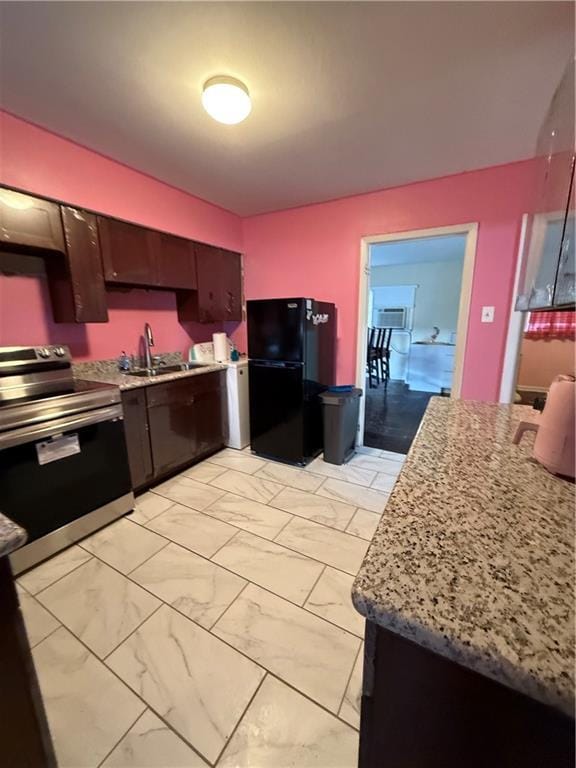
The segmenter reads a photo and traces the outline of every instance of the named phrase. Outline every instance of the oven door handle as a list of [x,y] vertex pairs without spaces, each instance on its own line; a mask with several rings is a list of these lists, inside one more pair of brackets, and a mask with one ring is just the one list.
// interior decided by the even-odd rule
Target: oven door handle
[[110,407],[96,409],[86,413],[59,419],[51,420],[47,423],[24,427],[0,434],[0,450],[9,448],[28,443],[44,438],[103,422],[123,419],[122,405],[118,404]]

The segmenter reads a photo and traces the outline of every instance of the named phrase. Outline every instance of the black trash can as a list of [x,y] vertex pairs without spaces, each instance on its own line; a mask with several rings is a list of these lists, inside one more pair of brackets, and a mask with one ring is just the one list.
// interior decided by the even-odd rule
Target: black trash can
[[341,466],[353,455],[354,451],[359,414],[359,399],[362,395],[362,389],[351,387],[334,387],[320,394],[323,404],[324,461]]

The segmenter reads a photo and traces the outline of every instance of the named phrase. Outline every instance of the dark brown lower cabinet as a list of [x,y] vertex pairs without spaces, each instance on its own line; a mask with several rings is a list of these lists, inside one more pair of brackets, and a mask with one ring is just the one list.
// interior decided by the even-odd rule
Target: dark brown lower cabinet
[[0,620],[2,628],[0,632],[0,763],[4,768],[56,768],[56,761],[29,643],[8,558],[0,558]]
[[133,489],[138,489],[150,483],[154,476],[149,435],[149,428],[147,415],[146,392],[144,388],[131,389],[122,392],[122,402],[124,414],[124,424]]
[[122,399],[124,410],[125,428],[133,487],[140,490],[160,478],[224,446],[227,429],[225,379],[224,372],[217,371],[156,384],[123,392]]
[[161,475],[190,461],[197,455],[194,395],[190,379],[182,379],[149,387],[147,393],[150,436],[154,469],[155,475]]
[[366,622],[366,634],[360,734],[359,768],[498,768],[572,768],[574,764],[574,720],[545,705],[430,651],[370,622]]

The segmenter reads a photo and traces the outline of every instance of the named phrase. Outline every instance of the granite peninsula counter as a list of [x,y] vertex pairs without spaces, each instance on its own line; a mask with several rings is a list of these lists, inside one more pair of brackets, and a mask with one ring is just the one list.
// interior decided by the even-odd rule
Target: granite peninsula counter
[[[400,638],[421,653],[432,652],[454,668],[475,674],[544,704],[568,716],[574,716],[574,483],[551,475],[530,458],[534,436],[525,436],[519,446],[511,443],[518,421],[534,418],[535,412],[527,406],[508,406],[432,397],[418,434],[393,491],[352,589],[354,607],[369,620],[367,626],[396,642]],[[367,634],[367,648],[374,643]]]

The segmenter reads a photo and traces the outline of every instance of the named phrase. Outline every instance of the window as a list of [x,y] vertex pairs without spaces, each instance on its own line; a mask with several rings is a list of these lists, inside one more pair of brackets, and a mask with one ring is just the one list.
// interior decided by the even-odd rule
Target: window
[[576,319],[574,311],[557,311],[555,312],[539,312],[530,314],[525,334],[525,338],[535,340],[541,339],[548,340],[556,339],[559,340],[570,340],[574,341],[576,337]]

